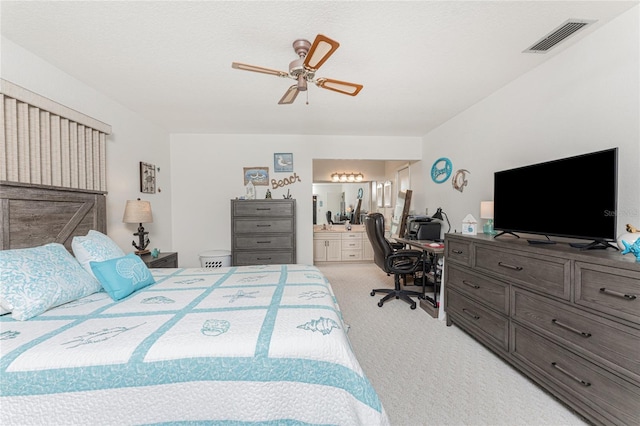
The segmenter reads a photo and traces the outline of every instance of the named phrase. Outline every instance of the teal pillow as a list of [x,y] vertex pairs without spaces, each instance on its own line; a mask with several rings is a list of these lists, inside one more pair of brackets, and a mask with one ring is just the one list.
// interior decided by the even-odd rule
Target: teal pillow
[[122,257],[116,258],[100,262],[92,261],[89,264],[94,274],[104,289],[110,296],[114,300],[119,300],[142,288],[155,283],[154,279],[146,265],[137,255],[132,253]]
[[7,311],[12,311],[12,318],[20,321],[29,319],[40,314],[53,307],[78,299],[96,292],[100,291],[100,285],[97,280],[84,270],[77,260],[69,253],[63,245],[56,243],[52,243],[33,248],[4,250],[0,251],[0,305]]

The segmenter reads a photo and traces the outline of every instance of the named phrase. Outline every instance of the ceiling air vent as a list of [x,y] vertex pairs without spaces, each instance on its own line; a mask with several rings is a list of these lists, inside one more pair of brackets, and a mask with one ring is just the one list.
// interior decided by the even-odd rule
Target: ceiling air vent
[[570,19],[562,24],[528,48],[522,52],[525,53],[545,53],[547,52],[568,38],[592,23],[597,22],[594,20],[582,20]]

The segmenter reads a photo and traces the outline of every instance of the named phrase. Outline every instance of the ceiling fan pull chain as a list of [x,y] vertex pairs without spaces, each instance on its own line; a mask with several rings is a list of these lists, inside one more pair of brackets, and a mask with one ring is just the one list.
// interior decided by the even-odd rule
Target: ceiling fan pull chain
[[309,105],[308,96],[309,98],[309,91],[307,91],[306,94],[306,105]]

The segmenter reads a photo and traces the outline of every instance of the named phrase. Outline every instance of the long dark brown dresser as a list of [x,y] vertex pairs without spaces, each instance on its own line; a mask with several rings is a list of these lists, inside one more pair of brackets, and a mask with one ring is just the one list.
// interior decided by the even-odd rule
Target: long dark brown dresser
[[268,264],[296,264],[296,211],[295,199],[264,199],[262,200],[231,200],[231,220],[232,266]]
[[447,234],[445,240],[445,306],[447,325],[455,324],[496,353],[592,423],[610,425],[640,425],[640,265],[632,254],[622,255],[614,249],[581,251],[562,243],[541,246],[528,244],[526,240],[504,235],[496,239],[484,234],[476,235]]

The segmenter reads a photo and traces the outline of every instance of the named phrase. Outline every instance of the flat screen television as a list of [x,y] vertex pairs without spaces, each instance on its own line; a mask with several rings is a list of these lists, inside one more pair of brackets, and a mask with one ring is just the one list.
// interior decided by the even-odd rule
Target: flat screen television
[[537,234],[546,236],[546,240],[529,240],[530,243],[541,242],[553,242],[548,236],[556,236],[593,241],[585,243],[576,243],[571,245],[582,248],[604,248],[610,246],[615,247],[610,242],[616,240],[617,176],[617,148],[605,150],[531,165],[497,172],[494,175],[494,226],[496,230],[517,235],[516,233]]

